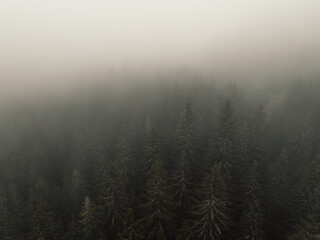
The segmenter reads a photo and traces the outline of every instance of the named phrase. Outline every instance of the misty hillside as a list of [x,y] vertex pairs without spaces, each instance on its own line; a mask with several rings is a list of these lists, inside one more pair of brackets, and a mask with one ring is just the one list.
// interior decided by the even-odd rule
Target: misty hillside
[[1,110],[0,119],[0,240],[92,240],[96,239],[121,240],[225,240],[229,239],[264,240],[315,240],[320,238],[320,85],[318,81],[311,82],[303,81],[289,82],[276,91],[269,86],[256,88],[240,83],[222,83],[192,77],[187,81],[178,80],[141,82],[128,86],[101,86],[93,91],[83,92],[81,96],[18,104]]

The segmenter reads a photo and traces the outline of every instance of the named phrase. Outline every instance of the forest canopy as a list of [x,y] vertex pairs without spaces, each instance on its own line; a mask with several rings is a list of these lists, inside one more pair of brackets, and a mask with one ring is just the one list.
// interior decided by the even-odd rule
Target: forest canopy
[[167,81],[139,82],[126,88],[115,88],[101,87],[85,95],[59,101],[45,101],[32,105],[25,104],[1,110],[0,119],[0,240],[54,240],[58,239],[75,240],[111,239],[118,240],[224,240],[228,239],[259,240],[268,239],[313,240],[320,239],[320,81],[295,81],[256,88],[242,83],[219,83],[193,75]]

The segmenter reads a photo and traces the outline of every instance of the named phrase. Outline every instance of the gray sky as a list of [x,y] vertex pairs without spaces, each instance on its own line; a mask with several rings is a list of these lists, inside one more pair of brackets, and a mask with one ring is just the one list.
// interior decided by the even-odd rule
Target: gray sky
[[24,91],[42,86],[51,87],[70,84],[72,79],[84,72],[94,72],[115,67],[128,66],[134,68],[188,65],[196,68],[208,70],[219,76],[228,73],[250,75],[253,71],[259,73],[294,70],[300,73],[318,68],[320,64],[320,0],[214,0],[208,1],[190,0],[57,0],[0,0],[0,83],[7,89],[0,92]]

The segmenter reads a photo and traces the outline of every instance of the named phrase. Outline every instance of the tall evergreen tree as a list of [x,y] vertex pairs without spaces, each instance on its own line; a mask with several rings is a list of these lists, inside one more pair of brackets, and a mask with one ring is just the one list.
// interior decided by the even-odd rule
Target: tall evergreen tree
[[124,220],[127,206],[127,195],[125,190],[124,177],[122,170],[121,165],[111,160],[104,173],[102,187],[100,193],[100,205],[103,222],[104,228],[106,231],[106,236],[110,238],[116,239],[122,230]]
[[29,215],[30,227],[29,240],[44,240],[46,239],[51,240],[55,240],[61,238],[61,224],[58,218],[54,208],[54,202],[51,198],[49,188],[49,184],[45,180],[46,178],[40,170],[45,161],[43,150],[38,142],[35,146],[33,154],[31,163],[29,167],[29,174],[30,184],[28,204],[28,211]]
[[192,240],[196,239],[192,230],[192,228],[188,222],[188,221],[185,220],[182,225],[178,230],[177,233],[176,240]]
[[298,115],[295,123],[292,130],[291,130],[293,134],[291,134],[292,138],[290,141],[291,145],[291,149],[292,167],[294,170],[294,177],[297,184],[301,180],[303,176],[305,171],[307,170],[306,167],[310,162],[312,158],[313,144],[313,131],[314,133],[312,122],[312,117],[310,111],[305,111]]
[[32,240],[56,240],[60,239],[60,237],[59,224],[55,218],[55,213],[47,206],[45,202],[41,202],[35,201],[30,205],[31,217],[31,229],[29,239]]
[[84,200],[82,209],[80,213],[80,217],[79,222],[81,226],[81,234],[84,240],[99,239],[101,236],[101,232],[99,228],[99,222],[97,214],[97,208],[88,196],[86,196]]
[[250,156],[251,159],[261,165],[261,162],[263,159],[265,149],[264,146],[264,142],[265,118],[266,120],[265,112],[263,107],[259,107],[254,113],[252,118],[248,121],[248,148]]
[[161,141],[159,132],[157,128],[153,126],[149,126],[149,131],[147,144],[146,149],[146,155],[148,166],[148,171],[152,167],[156,160],[160,157],[161,151]]
[[181,155],[180,158],[181,158],[178,164],[178,168],[175,172],[173,178],[174,183],[173,187],[174,191],[173,198],[175,205],[175,209],[177,213],[180,218],[186,217],[187,212],[190,208],[192,201],[192,194],[190,188],[191,184],[188,178],[188,173],[186,170],[185,164],[184,155]]
[[152,167],[150,172],[150,176],[149,180],[147,184],[147,202],[145,206],[145,211],[147,215],[142,219],[142,223],[144,226],[144,228],[146,239],[158,240],[171,239],[169,238],[173,231],[172,216],[171,217],[172,201],[169,192],[168,177],[161,160],[158,158]]
[[218,120],[219,124],[213,150],[213,161],[217,162],[220,166],[222,175],[230,175],[230,169],[232,164],[235,160],[236,155],[236,147],[235,142],[236,138],[235,133],[235,123],[233,117],[233,111],[230,104],[229,99],[222,108],[220,112],[220,115]]
[[178,157],[182,162],[185,166],[180,165],[179,168],[184,167],[188,175],[192,176],[193,180],[197,179],[201,176],[200,173],[200,168],[201,162],[196,157],[197,150],[196,143],[196,131],[195,127],[193,114],[190,99],[186,104],[185,109],[182,114],[177,130],[177,141]]
[[10,232],[8,223],[9,217],[9,213],[5,203],[5,199],[3,194],[0,188],[0,240],[7,240],[11,239],[10,236]]
[[205,180],[199,194],[200,199],[197,204],[195,211],[195,217],[196,219],[193,227],[198,240],[217,240],[228,239],[227,235],[230,222],[228,208],[228,199],[226,185],[224,178],[221,172],[220,165],[214,164],[213,168],[212,168],[210,173]]
[[258,215],[262,215],[261,203],[262,199],[262,188],[261,180],[264,179],[260,176],[265,172],[264,152],[263,133],[264,128],[265,114],[263,108],[259,108],[248,121],[247,123],[243,124],[239,136],[240,137],[237,148],[238,158],[232,167],[232,197],[231,195],[234,218],[234,222],[237,223],[240,221],[240,217],[243,215],[244,211],[248,211],[249,207],[247,202],[249,193],[254,195],[252,197],[257,204],[251,203],[254,206],[259,205],[257,210],[259,211]]
[[122,240],[138,240],[142,239],[142,235],[139,233],[138,228],[138,223],[135,218],[133,212],[133,211],[130,207],[126,216],[124,222],[123,232],[121,233],[120,238]]
[[297,204],[296,215],[298,218],[298,223],[296,227],[296,231],[298,231],[298,235],[301,234],[307,240],[320,239],[320,164],[314,161],[310,166],[300,187],[296,198],[298,202]]
[[128,185],[128,177],[129,173],[128,170],[131,164],[132,167],[132,155],[130,149],[129,144],[126,138],[122,137],[121,138],[120,137],[116,146],[114,160],[113,159],[114,162],[117,166],[117,170],[120,171],[119,174],[121,176],[119,176],[123,181],[126,186]]
[[240,220],[240,239],[247,240],[261,240],[265,239],[264,232],[264,219],[260,203],[261,191],[261,187],[260,187],[257,169],[257,163],[255,162],[251,167],[250,171],[247,173],[248,175],[244,194],[245,196],[243,204],[245,209]]
[[270,198],[270,216],[269,223],[271,227],[269,231],[273,238],[278,239],[283,239],[290,231],[294,222],[293,210],[294,208],[294,188],[292,172],[291,167],[289,163],[288,155],[286,149],[282,151],[273,168],[272,191]]
[[178,126],[177,135],[177,146],[178,152],[176,164],[176,169],[173,175],[174,186],[173,184],[174,191],[174,195],[175,209],[180,219],[180,223],[186,216],[187,211],[190,209],[192,198],[191,193],[191,189],[199,182],[201,165],[200,161],[196,159],[196,140],[194,122],[191,107],[190,101],[188,101],[185,108],[184,112],[182,114],[180,122]]

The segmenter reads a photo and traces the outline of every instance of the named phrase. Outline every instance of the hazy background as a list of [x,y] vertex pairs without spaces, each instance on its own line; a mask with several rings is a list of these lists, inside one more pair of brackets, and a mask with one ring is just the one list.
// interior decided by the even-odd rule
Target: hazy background
[[111,82],[110,72],[125,71],[152,72],[161,69],[190,68],[205,74],[210,74],[221,79],[249,79],[255,82],[266,80],[286,78],[317,77],[320,64],[320,2],[316,0],[229,0],[195,1],[179,0],[163,0],[159,1],[145,0],[126,1],[120,0],[0,0],[0,67],[1,99],[5,99],[71,89],[99,78]]

